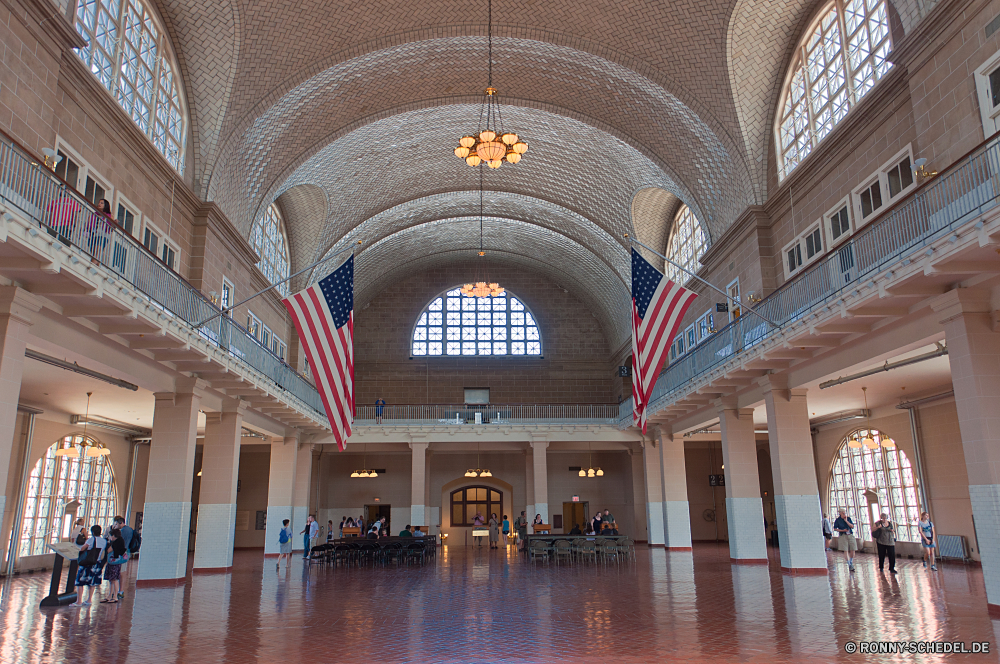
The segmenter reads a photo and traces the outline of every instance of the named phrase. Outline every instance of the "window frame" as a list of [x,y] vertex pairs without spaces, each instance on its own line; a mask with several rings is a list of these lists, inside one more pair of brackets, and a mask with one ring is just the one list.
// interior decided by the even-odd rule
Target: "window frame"
[[[499,518],[503,513],[503,493],[501,489],[485,485],[467,485],[454,490],[449,493],[449,520],[452,527],[474,527],[465,507],[470,504],[474,505],[483,504],[487,505],[484,515],[484,527],[488,524],[491,513],[495,511]],[[486,489],[488,498],[482,503],[475,499],[470,503],[465,492],[470,489]],[[456,504],[463,505],[463,515],[466,521],[461,523],[454,523],[454,508]],[[499,495],[498,501],[494,503],[491,499],[491,491]],[[455,500],[455,495],[461,492],[463,497],[459,504]]]
[[[729,323],[737,319],[742,315],[742,308],[739,278],[738,277],[726,285],[727,304],[729,319]],[[735,285],[735,299],[733,296],[733,288]]]
[[[136,238],[137,234],[142,227],[144,217],[138,207],[134,204],[123,194],[119,191],[116,195],[114,203],[114,217],[124,231],[133,238]],[[118,219],[118,211],[119,207],[123,207],[133,215],[133,224],[131,230],[127,230],[123,222]]]
[[[710,246],[709,236],[705,231],[697,217],[688,205],[682,204],[678,209],[673,218],[666,246],[666,254],[669,259],[681,265],[690,272],[696,274],[700,268],[700,259]],[[664,276],[679,285],[684,286],[694,277],[678,269],[668,262],[664,260]],[[693,232],[682,234],[686,239],[681,247],[673,247],[675,238],[680,237],[679,232],[683,223],[692,225]],[[677,255],[689,242],[693,248],[691,260],[677,260]],[[700,246],[696,246],[700,237]],[[683,279],[679,279],[678,275],[682,275]]]
[[[287,280],[291,273],[291,257],[286,225],[283,215],[277,205],[273,202],[264,209],[264,213],[254,222],[247,240],[259,257],[257,267],[269,283],[274,284],[277,292],[286,297],[289,293],[289,286]],[[273,217],[277,239],[266,232],[272,221]],[[285,264],[279,266],[277,253],[280,249],[280,259]],[[258,229],[260,246],[258,246]]]
[[710,309],[697,319],[696,323],[699,335],[699,344],[714,335],[714,310]]
[[[220,299],[219,304],[221,309],[224,310],[229,309],[233,304],[235,289],[233,284],[226,276],[222,276],[222,286],[220,292]],[[224,312],[226,316],[232,318],[232,310]]]
[[979,108],[984,135],[984,140],[1000,130],[1000,104],[992,106],[992,92],[989,78],[991,74],[1000,69],[1000,49],[988,58],[974,71],[974,81],[977,94],[977,103]]
[[[844,242],[854,234],[855,230],[853,208],[850,195],[847,195],[839,201],[824,214],[822,220],[826,242],[827,252],[831,251]],[[847,209],[848,228],[836,238],[833,237],[833,233],[831,219],[834,213],[838,215],[843,208]]]
[[[177,268],[180,262],[181,253],[179,247],[176,242],[172,241],[149,217],[144,217],[142,231],[138,237],[139,243],[160,261],[164,265],[173,271],[179,273]],[[159,243],[155,251],[149,249],[145,242],[145,237],[147,228],[157,235]],[[164,245],[174,252],[174,259],[175,265],[172,266],[168,265],[162,256]]]
[[[817,220],[782,249],[782,263],[786,280],[800,273],[804,269],[821,258],[828,250],[824,235],[820,227],[821,221]],[[817,233],[819,231],[820,249],[810,257],[807,250],[807,239]],[[798,250],[800,263],[792,270],[787,262],[788,253],[793,247]]]
[[[461,323],[457,326],[447,324],[447,299],[456,296],[448,294],[459,289],[462,285],[455,285],[430,298],[415,318],[410,330],[408,345],[408,359],[423,358],[515,358],[535,358],[544,359],[545,347],[538,318],[524,299],[509,291],[505,291],[504,296],[506,300],[505,321],[506,339],[501,341],[507,344],[507,352],[502,354],[479,354],[478,333],[476,340],[476,354],[449,354],[447,346],[449,341],[447,337],[449,328],[466,329],[479,329],[478,316],[478,302],[481,298],[472,298],[462,295],[458,295],[459,301],[476,300],[477,324],[473,326]],[[430,343],[431,339],[415,339],[418,327],[429,328],[433,326],[420,323],[424,315],[429,315],[431,306],[438,298],[442,298],[442,321],[440,326],[442,333],[442,351],[440,355],[427,352],[420,354],[414,353],[414,342]],[[535,325],[513,325],[511,321],[513,313],[520,313],[512,308],[512,299],[517,299],[524,308],[522,313],[529,314]],[[513,351],[513,344],[519,340],[513,338],[512,327],[524,328],[525,332],[525,352],[517,355]],[[538,340],[527,339],[527,330],[533,326],[538,332]],[[527,344],[538,342],[538,353],[529,353]],[[474,342],[460,337],[456,343]],[[457,313],[472,313],[460,308]],[[492,324],[487,327],[493,328],[501,326]],[[490,344],[495,343],[491,333]]]
[[[105,195],[101,197],[113,203],[116,199],[116,187],[74,149],[61,137],[57,135],[55,146],[56,153],[63,152],[65,157],[71,157],[79,168],[76,183],[70,182],[67,178],[63,178],[81,198],[86,199],[86,184],[88,177],[105,188]],[[96,201],[91,202],[96,206]],[[112,209],[116,211],[116,207]]]
[[[880,215],[886,209],[913,190],[918,186],[916,176],[912,177],[911,183],[894,195],[890,196],[888,173],[904,159],[909,159],[912,174],[912,165],[914,161],[911,142],[910,142],[878,168],[878,170],[866,177],[859,186],[852,190],[852,205],[854,213],[854,232],[858,231]],[[867,217],[863,216],[862,196],[864,192],[874,186],[878,182],[881,201],[880,207],[874,209]]]

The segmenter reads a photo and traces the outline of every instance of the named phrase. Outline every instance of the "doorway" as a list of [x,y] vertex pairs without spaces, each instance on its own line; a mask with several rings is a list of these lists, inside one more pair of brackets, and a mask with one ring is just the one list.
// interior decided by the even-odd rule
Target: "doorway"
[[581,531],[586,532],[586,525],[589,519],[589,501],[581,502],[563,502],[563,529],[564,533],[569,533],[575,524],[580,526]]
[[[393,532],[391,524],[391,505],[385,504],[364,505],[364,515],[366,531],[370,528],[370,524],[374,521],[383,517],[386,519],[386,532],[391,535]],[[363,538],[367,533],[362,533]]]

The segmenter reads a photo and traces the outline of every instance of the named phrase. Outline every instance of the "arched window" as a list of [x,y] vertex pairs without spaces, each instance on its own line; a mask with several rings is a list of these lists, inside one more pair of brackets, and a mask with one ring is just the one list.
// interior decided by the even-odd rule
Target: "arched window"
[[412,356],[468,356],[541,355],[541,340],[536,320],[523,302],[509,292],[497,297],[480,298],[463,296],[457,287],[432,300],[419,316],[413,331],[411,350]]
[[[854,522],[861,540],[870,537],[871,525],[882,512],[888,513],[897,528],[897,540],[918,542],[917,522],[920,510],[917,492],[917,482],[907,456],[890,438],[880,431],[861,429],[850,434],[842,442],[839,454],[834,464],[830,484],[830,519],[834,521],[840,508],[845,509]],[[870,448],[860,442],[870,437],[876,447]]]
[[154,11],[140,0],[75,0],[77,7],[75,24],[80,35],[89,42],[88,46],[77,50],[78,55],[176,170],[183,173],[186,132],[186,111],[175,57],[168,37]]
[[[106,528],[115,515],[117,496],[112,465],[109,456],[89,456],[84,453],[79,457],[57,456],[56,449],[79,447],[85,440],[81,434],[66,436],[47,449],[45,455],[37,462],[29,476],[19,542],[19,556],[49,554],[47,545],[69,535],[71,524],[64,514],[66,504],[75,500],[81,503],[76,517],[83,518],[87,528],[95,524]],[[88,436],[86,441],[92,445],[98,442]]]
[[[707,241],[700,224],[688,206],[683,205],[675,217],[669,240],[667,254],[668,258],[691,272],[696,273],[699,267],[699,259],[707,247]],[[665,266],[665,276],[677,284],[684,284],[692,277],[668,262]]]
[[[289,275],[289,259],[284,224],[276,206],[272,204],[266,210],[263,218],[254,225],[250,238],[250,243],[261,258],[258,267],[264,275],[272,284],[286,279]],[[288,294],[288,282],[278,285],[277,290],[284,295]]]
[[491,514],[495,512],[499,518],[502,514],[502,493],[496,489],[483,486],[471,486],[455,490],[451,494],[451,527],[471,527],[476,513],[483,515],[484,523],[488,523]]
[[885,0],[834,0],[822,10],[796,50],[782,95],[776,131],[779,148],[779,177],[783,178],[792,171],[892,66],[887,57],[892,48]]

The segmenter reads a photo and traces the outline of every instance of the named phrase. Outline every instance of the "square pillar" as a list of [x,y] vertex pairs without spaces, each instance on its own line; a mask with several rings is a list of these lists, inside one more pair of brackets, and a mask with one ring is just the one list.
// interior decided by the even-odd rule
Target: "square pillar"
[[293,551],[304,550],[304,536],[298,533],[306,526],[306,518],[312,513],[310,507],[313,453],[312,445],[299,443],[296,454],[295,481],[293,496],[293,512],[292,521],[293,531],[296,537],[293,541]]
[[753,419],[753,409],[737,409],[734,402],[720,402],[719,413],[721,427],[723,460],[726,485],[726,505],[728,520],[728,532],[731,561],[739,563],[767,563],[766,535],[763,526],[763,513],[758,468],[757,451]]
[[670,429],[662,427],[656,433],[660,451],[661,483],[663,494],[664,545],[668,550],[688,551],[692,549],[689,503],[688,499],[686,479],[686,467],[683,437],[673,435]]
[[663,493],[661,480],[660,455],[660,446],[655,438],[643,440],[642,457],[645,492],[647,535],[648,545],[654,547],[664,547],[664,541]]
[[827,574],[827,561],[823,537],[821,531],[822,517],[805,389],[788,389],[786,376],[770,375],[761,379],[766,404],[771,461],[774,484],[776,518],[779,537],[780,560],[783,571],[795,574]]
[[199,379],[177,379],[174,393],[156,393],[154,415],[142,528],[143,548],[139,561],[137,585],[169,585],[183,583],[186,573],[191,515],[191,501],[198,416],[205,383]]
[[959,425],[969,482],[969,491],[979,548],[990,616],[1000,617],[1000,410],[997,406],[1000,401],[1000,335],[994,329],[990,292],[967,289],[956,289],[936,298],[931,307],[940,315],[945,331]]
[[[40,310],[41,304],[28,291],[15,287],[0,287],[0,487],[7,487],[10,470],[14,468],[16,473],[19,466],[14,456],[15,440],[19,431],[17,425],[17,409],[21,387],[27,341],[34,314]],[[20,524],[12,524],[8,528],[5,511],[5,492],[0,492],[0,521],[4,532],[16,537]]]
[[[549,524],[548,489],[547,484],[547,448],[549,444],[547,440],[539,441],[531,441],[532,452],[534,487],[534,512],[540,514],[543,523]],[[533,515],[528,514],[529,521],[533,520]]]
[[236,499],[243,417],[247,403],[234,399],[225,399],[222,412],[207,413],[203,445],[202,470],[194,562],[194,571],[199,572],[213,572],[228,571],[232,566],[235,529]]
[[[526,479],[525,483],[526,491],[526,501],[525,508],[526,518],[530,524],[534,517],[535,512],[534,507],[535,500],[534,495],[534,472],[533,451],[529,448],[526,452],[525,463],[526,461]],[[527,532],[530,534],[530,527]]]
[[287,437],[273,440],[271,444],[268,492],[268,502],[265,535],[265,556],[277,556],[279,552],[279,533],[284,519],[289,519],[294,535],[304,524],[304,518],[299,526],[293,519],[293,512],[296,465],[298,454],[298,437]]
[[[425,526],[429,530],[427,514],[426,496],[427,492],[426,471],[427,442],[410,442],[411,452],[411,494],[410,515],[409,519],[411,524]],[[402,529],[397,528],[397,532]]]

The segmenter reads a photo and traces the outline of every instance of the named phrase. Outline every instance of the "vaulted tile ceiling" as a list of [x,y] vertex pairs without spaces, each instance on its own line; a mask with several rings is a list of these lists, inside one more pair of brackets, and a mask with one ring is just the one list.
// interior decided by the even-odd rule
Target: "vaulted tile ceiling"
[[[559,278],[601,319],[613,348],[627,338],[627,268],[626,231],[661,249],[666,245],[670,217],[681,203],[690,205],[711,239],[719,238],[747,206],[766,201],[774,108],[792,47],[818,3],[805,0],[493,0],[494,83],[503,97],[505,126],[519,133],[531,148],[521,163],[485,173],[488,257]],[[486,0],[329,2],[163,0],[160,5],[178,51],[190,107],[194,157],[188,173],[200,195],[217,203],[245,236],[266,207],[277,200],[287,223],[293,270],[302,268],[337,246],[363,239],[356,278],[359,301],[374,294],[377,284],[424,267],[466,261],[478,247],[479,175],[451,153],[459,137],[475,130],[487,75]],[[935,2],[903,0],[894,3],[906,29]]]

